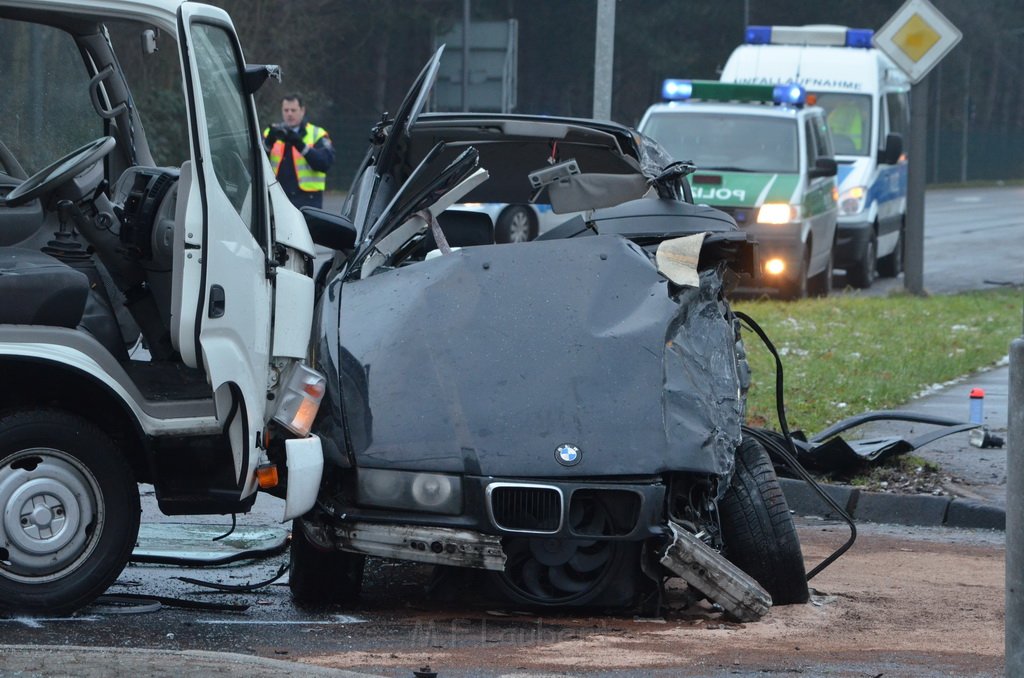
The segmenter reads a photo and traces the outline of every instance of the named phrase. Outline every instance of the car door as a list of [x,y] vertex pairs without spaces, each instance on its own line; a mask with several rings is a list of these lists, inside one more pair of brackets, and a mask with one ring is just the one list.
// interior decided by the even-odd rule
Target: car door
[[186,201],[182,228],[181,287],[176,340],[184,362],[205,370],[215,394],[217,416],[230,440],[240,496],[245,497],[256,489],[253,470],[260,451],[269,371],[273,284],[268,274],[267,253],[271,251],[260,142],[252,100],[243,87],[244,60],[228,15],[219,9],[186,3],[179,10],[179,32],[188,101],[191,159],[183,168],[179,198]]
[[[805,218],[810,218],[814,249],[812,255],[815,265],[813,271],[821,270],[832,251],[835,235],[837,217],[835,176],[807,178],[803,203]],[[806,159],[808,170],[813,169],[818,158],[833,156],[825,137],[826,121],[820,116],[810,115],[805,119]]]

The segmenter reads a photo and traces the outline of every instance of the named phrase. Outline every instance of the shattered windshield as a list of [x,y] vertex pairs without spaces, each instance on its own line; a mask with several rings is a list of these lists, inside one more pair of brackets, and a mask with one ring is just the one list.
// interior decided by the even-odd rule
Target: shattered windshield
[[796,173],[798,169],[798,132],[795,120],[755,115],[739,115],[728,113],[674,111],[652,114],[644,127],[644,133],[659,141],[673,157],[693,161],[700,169],[780,173]]

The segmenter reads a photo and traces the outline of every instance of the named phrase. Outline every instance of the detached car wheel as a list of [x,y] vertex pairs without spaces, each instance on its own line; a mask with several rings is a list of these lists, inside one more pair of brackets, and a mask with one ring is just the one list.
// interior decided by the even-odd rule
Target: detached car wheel
[[719,504],[726,557],[758,581],[771,595],[775,605],[806,603],[809,598],[803,557],[795,525],[768,454],[759,442],[751,438],[744,438],[736,452],[736,468],[726,495]]
[[[546,607],[601,605],[620,607],[632,605],[639,585],[640,569],[640,544],[594,539],[573,539],[539,536],[507,537],[503,542],[507,557],[504,573],[491,573],[499,591],[512,602],[523,606]],[[592,502],[573,511],[570,519],[576,531],[588,534],[603,534],[611,525],[612,517],[604,503]]]
[[83,419],[57,410],[11,412],[0,416],[0,607],[0,611],[33,614],[65,614],[83,607],[105,591],[126,565],[139,533],[140,507],[137,485],[127,462],[105,432]]
[[502,211],[495,224],[495,243],[517,243],[531,241],[537,237],[539,228],[536,217],[532,209],[523,205],[511,205]]
[[306,537],[300,519],[295,519],[292,526],[289,569],[289,585],[293,600],[299,605],[320,607],[337,603],[346,603],[358,598],[361,589],[366,556],[340,551],[322,549]]

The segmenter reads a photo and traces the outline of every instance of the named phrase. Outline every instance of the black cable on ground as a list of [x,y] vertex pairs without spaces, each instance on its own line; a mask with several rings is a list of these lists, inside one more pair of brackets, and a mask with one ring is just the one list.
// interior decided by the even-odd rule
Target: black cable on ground
[[277,573],[270,579],[252,584],[236,585],[223,584],[216,582],[209,582],[186,577],[176,577],[181,581],[195,585],[206,587],[220,592],[235,593],[246,593],[254,591],[269,585],[281,578],[289,570],[289,563],[285,562],[280,567]]
[[280,554],[287,548],[288,544],[287,540],[280,545],[264,549],[254,549],[238,552],[215,559],[190,558],[175,556],[151,555],[138,555],[133,553],[128,560],[133,563],[145,563],[150,564],[173,565],[184,567],[208,567],[228,564],[243,560],[251,560],[265,558]]
[[95,602],[97,604],[120,605],[128,601],[137,601],[143,604],[138,606],[136,611],[152,611],[145,603],[158,603],[164,606],[184,609],[218,611],[246,611],[251,606],[242,604],[216,603],[186,600],[175,598],[142,594],[118,593],[116,594],[105,594],[98,597]]
[[797,451],[792,439],[784,409],[784,386],[782,362],[775,347],[761,327],[750,316],[734,310],[734,315],[744,323],[749,329],[757,334],[774,358],[776,366],[776,396],[777,414],[784,444],[773,434],[744,426],[743,430],[759,440],[769,451],[773,451],[784,460],[787,466],[810,486],[850,527],[850,537],[842,546],[826,558],[809,572],[805,578],[809,581],[847,551],[855,543],[857,532],[856,527],[852,519],[842,507],[818,485],[816,481],[797,460]]
[[216,541],[221,540],[231,535],[235,530],[237,526],[237,515],[232,512],[231,517],[232,522],[230,529],[225,533],[219,536],[212,538],[211,541]]

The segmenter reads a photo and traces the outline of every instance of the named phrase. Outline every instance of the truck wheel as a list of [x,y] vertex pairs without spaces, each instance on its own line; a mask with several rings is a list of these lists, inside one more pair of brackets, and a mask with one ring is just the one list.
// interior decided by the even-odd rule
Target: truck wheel
[[873,232],[872,233],[867,244],[862,258],[847,270],[847,277],[848,281],[853,287],[861,289],[866,289],[871,287],[876,277],[877,265],[877,239]]
[[[834,283],[834,268],[832,256],[830,253],[826,269],[815,276],[811,282],[811,290],[815,297],[826,297],[829,295]],[[835,249],[833,245],[832,252]]]
[[0,415],[0,571],[0,611],[33,614],[67,614],[90,603],[111,585],[126,565],[137,538],[140,516],[138,486],[126,460],[104,431],[79,417],[57,410],[11,411]]
[[808,276],[810,257],[810,249],[805,249],[800,262],[800,267],[797,273],[795,280],[786,283],[782,290],[782,298],[789,300],[799,300],[806,299],[809,293],[811,283]]
[[878,273],[883,277],[892,278],[896,277],[903,271],[904,253],[904,232],[901,226],[896,245],[892,253],[879,259],[878,264]]
[[298,606],[319,607],[337,603],[349,603],[358,597],[361,589],[365,560],[365,556],[342,551],[322,549],[307,538],[302,528],[301,519],[294,519],[292,527],[289,574],[289,587],[294,601]]
[[539,228],[535,214],[530,207],[522,205],[509,205],[498,217],[495,227],[495,243],[515,243],[531,241],[537,237]]
[[736,451],[736,468],[725,496],[719,504],[724,544],[724,556],[757,580],[771,595],[775,605],[805,603],[809,598],[803,557],[796,529],[769,456],[760,443],[753,438],[745,437]]

